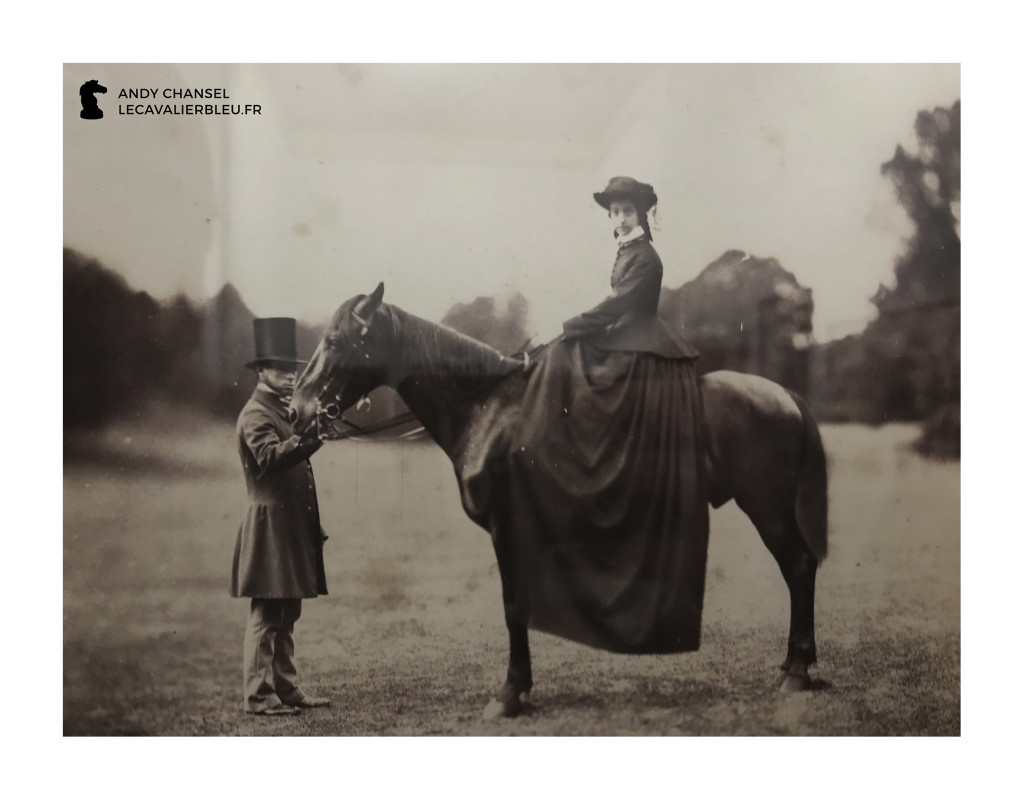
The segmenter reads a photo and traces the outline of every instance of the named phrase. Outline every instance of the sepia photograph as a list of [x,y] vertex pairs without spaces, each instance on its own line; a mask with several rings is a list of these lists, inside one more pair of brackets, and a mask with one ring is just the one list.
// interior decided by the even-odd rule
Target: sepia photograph
[[961,737],[961,65],[951,63],[63,63],[63,737]]

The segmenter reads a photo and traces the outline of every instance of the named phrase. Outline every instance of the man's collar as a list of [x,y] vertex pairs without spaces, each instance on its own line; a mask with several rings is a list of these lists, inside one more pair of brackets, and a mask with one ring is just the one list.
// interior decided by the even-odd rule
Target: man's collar
[[287,406],[291,400],[291,395],[283,395],[273,389],[263,382],[258,382],[256,388],[256,389],[265,393],[278,402]]

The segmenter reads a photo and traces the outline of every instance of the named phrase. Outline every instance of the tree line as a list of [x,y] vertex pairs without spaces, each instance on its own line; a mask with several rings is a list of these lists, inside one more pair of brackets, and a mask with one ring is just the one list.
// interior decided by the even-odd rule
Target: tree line
[[[917,154],[899,148],[879,169],[892,183],[915,231],[895,265],[892,284],[881,286],[871,299],[879,314],[861,333],[818,345],[813,340],[813,293],[775,260],[729,250],[684,287],[664,290],[659,312],[702,350],[701,371],[728,368],[761,374],[807,396],[820,420],[861,422],[914,421],[923,423],[920,449],[931,454],[958,458],[960,435],[960,101],[949,107],[920,112],[916,120]],[[232,418],[252,390],[253,379],[243,365],[251,356],[252,313],[230,284],[212,300],[198,305],[183,295],[159,303],[89,256],[64,247],[64,427],[69,430],[99,426],[113,418],[135,411],[156,396]],[[453,306],[441,322],[510,354],[527,342],[528,302],[517,294],[500,308],[492,297]],[[320,332],[300,323],[298,338],[300,355],[311,353]],[[375,416],[403,411],[400,399],[384,391]]]
[[877,423],[888,421],[923,421],[920,450],[933,455],[959,457],[960,437],[960,101],[949,107],[920,112],[914,122],[919,151],[912,155],[898,145],[893,158],[881,166],[881,172],[893,182],[899,200],[913,224],[913,233],[902,256],[895,262],[893,284],[880,286],[871,299],[879,314],[860,334],[821,346],[820,361],[826,393],[820,406],[827,417]]

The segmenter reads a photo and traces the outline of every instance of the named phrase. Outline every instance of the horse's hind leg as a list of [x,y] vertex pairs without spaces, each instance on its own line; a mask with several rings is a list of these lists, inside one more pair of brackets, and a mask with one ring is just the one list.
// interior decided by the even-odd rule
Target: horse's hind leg
[[814,635],[814,601],[817,560],[808,549],[781,567],[790,592],[791,606],[791,618],[786,660],[779,666],[787,674],[782,687],[793,690],[809,689],[811,683],[808,673],[808,667],[816,662],[816,647]]
[[782,688],[789,690],[802,690],[810,688],[811,683],[807,668],[816,661],[816,647],[814,633],[814,603],[817,560],[802,537],[796,521],[795,511],[791,508],[749,508],[738,500],[739,504],[752,520],[766,546],[776,560],[789,590],[791,607],[790,624],[786,660],[779,666],[786,674]]

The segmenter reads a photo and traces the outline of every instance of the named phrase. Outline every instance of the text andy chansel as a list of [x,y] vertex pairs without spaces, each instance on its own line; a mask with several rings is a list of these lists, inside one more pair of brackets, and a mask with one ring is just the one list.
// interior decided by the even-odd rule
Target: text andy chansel
[[201,103],[161,103],[160,100],[188,100],[211,99],[230,100],[230,96],[225,88],[132,88],[119,90],[118,99],[137,100],[149,100],[149,103],[118,103],[118,115],[261,115],[261,104]]

